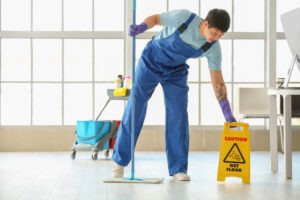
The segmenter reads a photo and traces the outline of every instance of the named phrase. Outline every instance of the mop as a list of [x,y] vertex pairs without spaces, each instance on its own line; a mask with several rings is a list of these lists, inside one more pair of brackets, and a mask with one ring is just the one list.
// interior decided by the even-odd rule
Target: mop
[[[135,50],[136,45],[135,44],[136,38],[134,35],[132,38],[132,87],[131,91],[132,99],[132,108],[131,133],[131,177],[129,178],[112,178],[104,179],[103,182],[106,183],[139,183],[158,184],[162,182],[164,178],[135,178],[134,159],[134,152],[135,144],[134,146],[135,126],[135,76]],[[136,0],[132,0],[132,5],[133,25],[137,24],[136,23]]]

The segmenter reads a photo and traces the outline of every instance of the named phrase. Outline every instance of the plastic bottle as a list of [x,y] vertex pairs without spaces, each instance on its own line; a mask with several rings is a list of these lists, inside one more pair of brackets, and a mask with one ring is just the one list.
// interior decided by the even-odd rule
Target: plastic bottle
[[115,81],[116,83],[116,88],[120,88],[120,81],[118,77]]
[[128,75],[124,77],[124,87],[126,88],[130,88],[131,86],[131,76]]
[[118,78],[120,82],[120,87],[121,89],[124,85],[123,79],[123,75],[118,75]]

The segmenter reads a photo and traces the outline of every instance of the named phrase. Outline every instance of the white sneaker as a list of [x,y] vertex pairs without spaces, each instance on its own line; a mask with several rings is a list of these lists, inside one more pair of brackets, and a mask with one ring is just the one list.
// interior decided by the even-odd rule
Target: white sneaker
[[173,175],[173,179],[177,181],[190,181],[190,176],[185,173],[181,173],[183,172],[179,173]]
[[115,178],[122,178],[124,175],[124,167],[119,165],[116,163],[115,163],[112,170],[112,177]]

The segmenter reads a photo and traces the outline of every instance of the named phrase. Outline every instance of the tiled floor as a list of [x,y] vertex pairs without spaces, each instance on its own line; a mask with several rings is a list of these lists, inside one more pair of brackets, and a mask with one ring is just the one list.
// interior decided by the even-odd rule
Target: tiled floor
[[[160,184],[154,184],[102,183],[103,179],[110,177],[112,163],[111,159],[105,159],[101,152],[97,161],[93,161],[89,152],[78,152],[75,160],[71,160],[69,152],[15,153],[0,152],[0,200],[22,200],[26,199],[31,200],[57,200],[61,199],[66,200],[91,200],[95,199],[100,200],[104,199],[113,200],[172,200],[227,199],[282,200],[286,199],[289,200],[300,199],[300,152],[293,152],[293,180],[285,180],[283,172],[283,155],[279,154],[279,171],[276,175],[270,172],[270,157],[268,152],[251,152],[251,184],[243,184],[240,178],[228,178],[223,182],[216,182],[218,163],[218,152],[190,152],[189,163],[189,174],[192,180],[189,182],[178,182],[174,181],[168,175],[165,152],[137,152],[135,155],[135,174],[137,178],[144,178],[163,177],[164,181]],[[125,171],[125,176],[130,177],[130,166]]]

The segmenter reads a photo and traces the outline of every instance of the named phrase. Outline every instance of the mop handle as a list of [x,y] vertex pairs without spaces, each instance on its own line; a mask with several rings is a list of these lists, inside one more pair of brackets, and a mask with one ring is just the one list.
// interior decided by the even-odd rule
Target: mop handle
[[[134,35],[132,38],[132,89],[131,94],[132,106],[132,110],[131,129],[131,160],[132,158],[131,165],[131,178],[133,181],[134,177],[134,152],[135,144],[134,146],[135,136],[135,60],[136,42],[136,38]],[[135,25],[136,23],[136,0],[132,0],[132,13],[133,23],[131,24]]]

